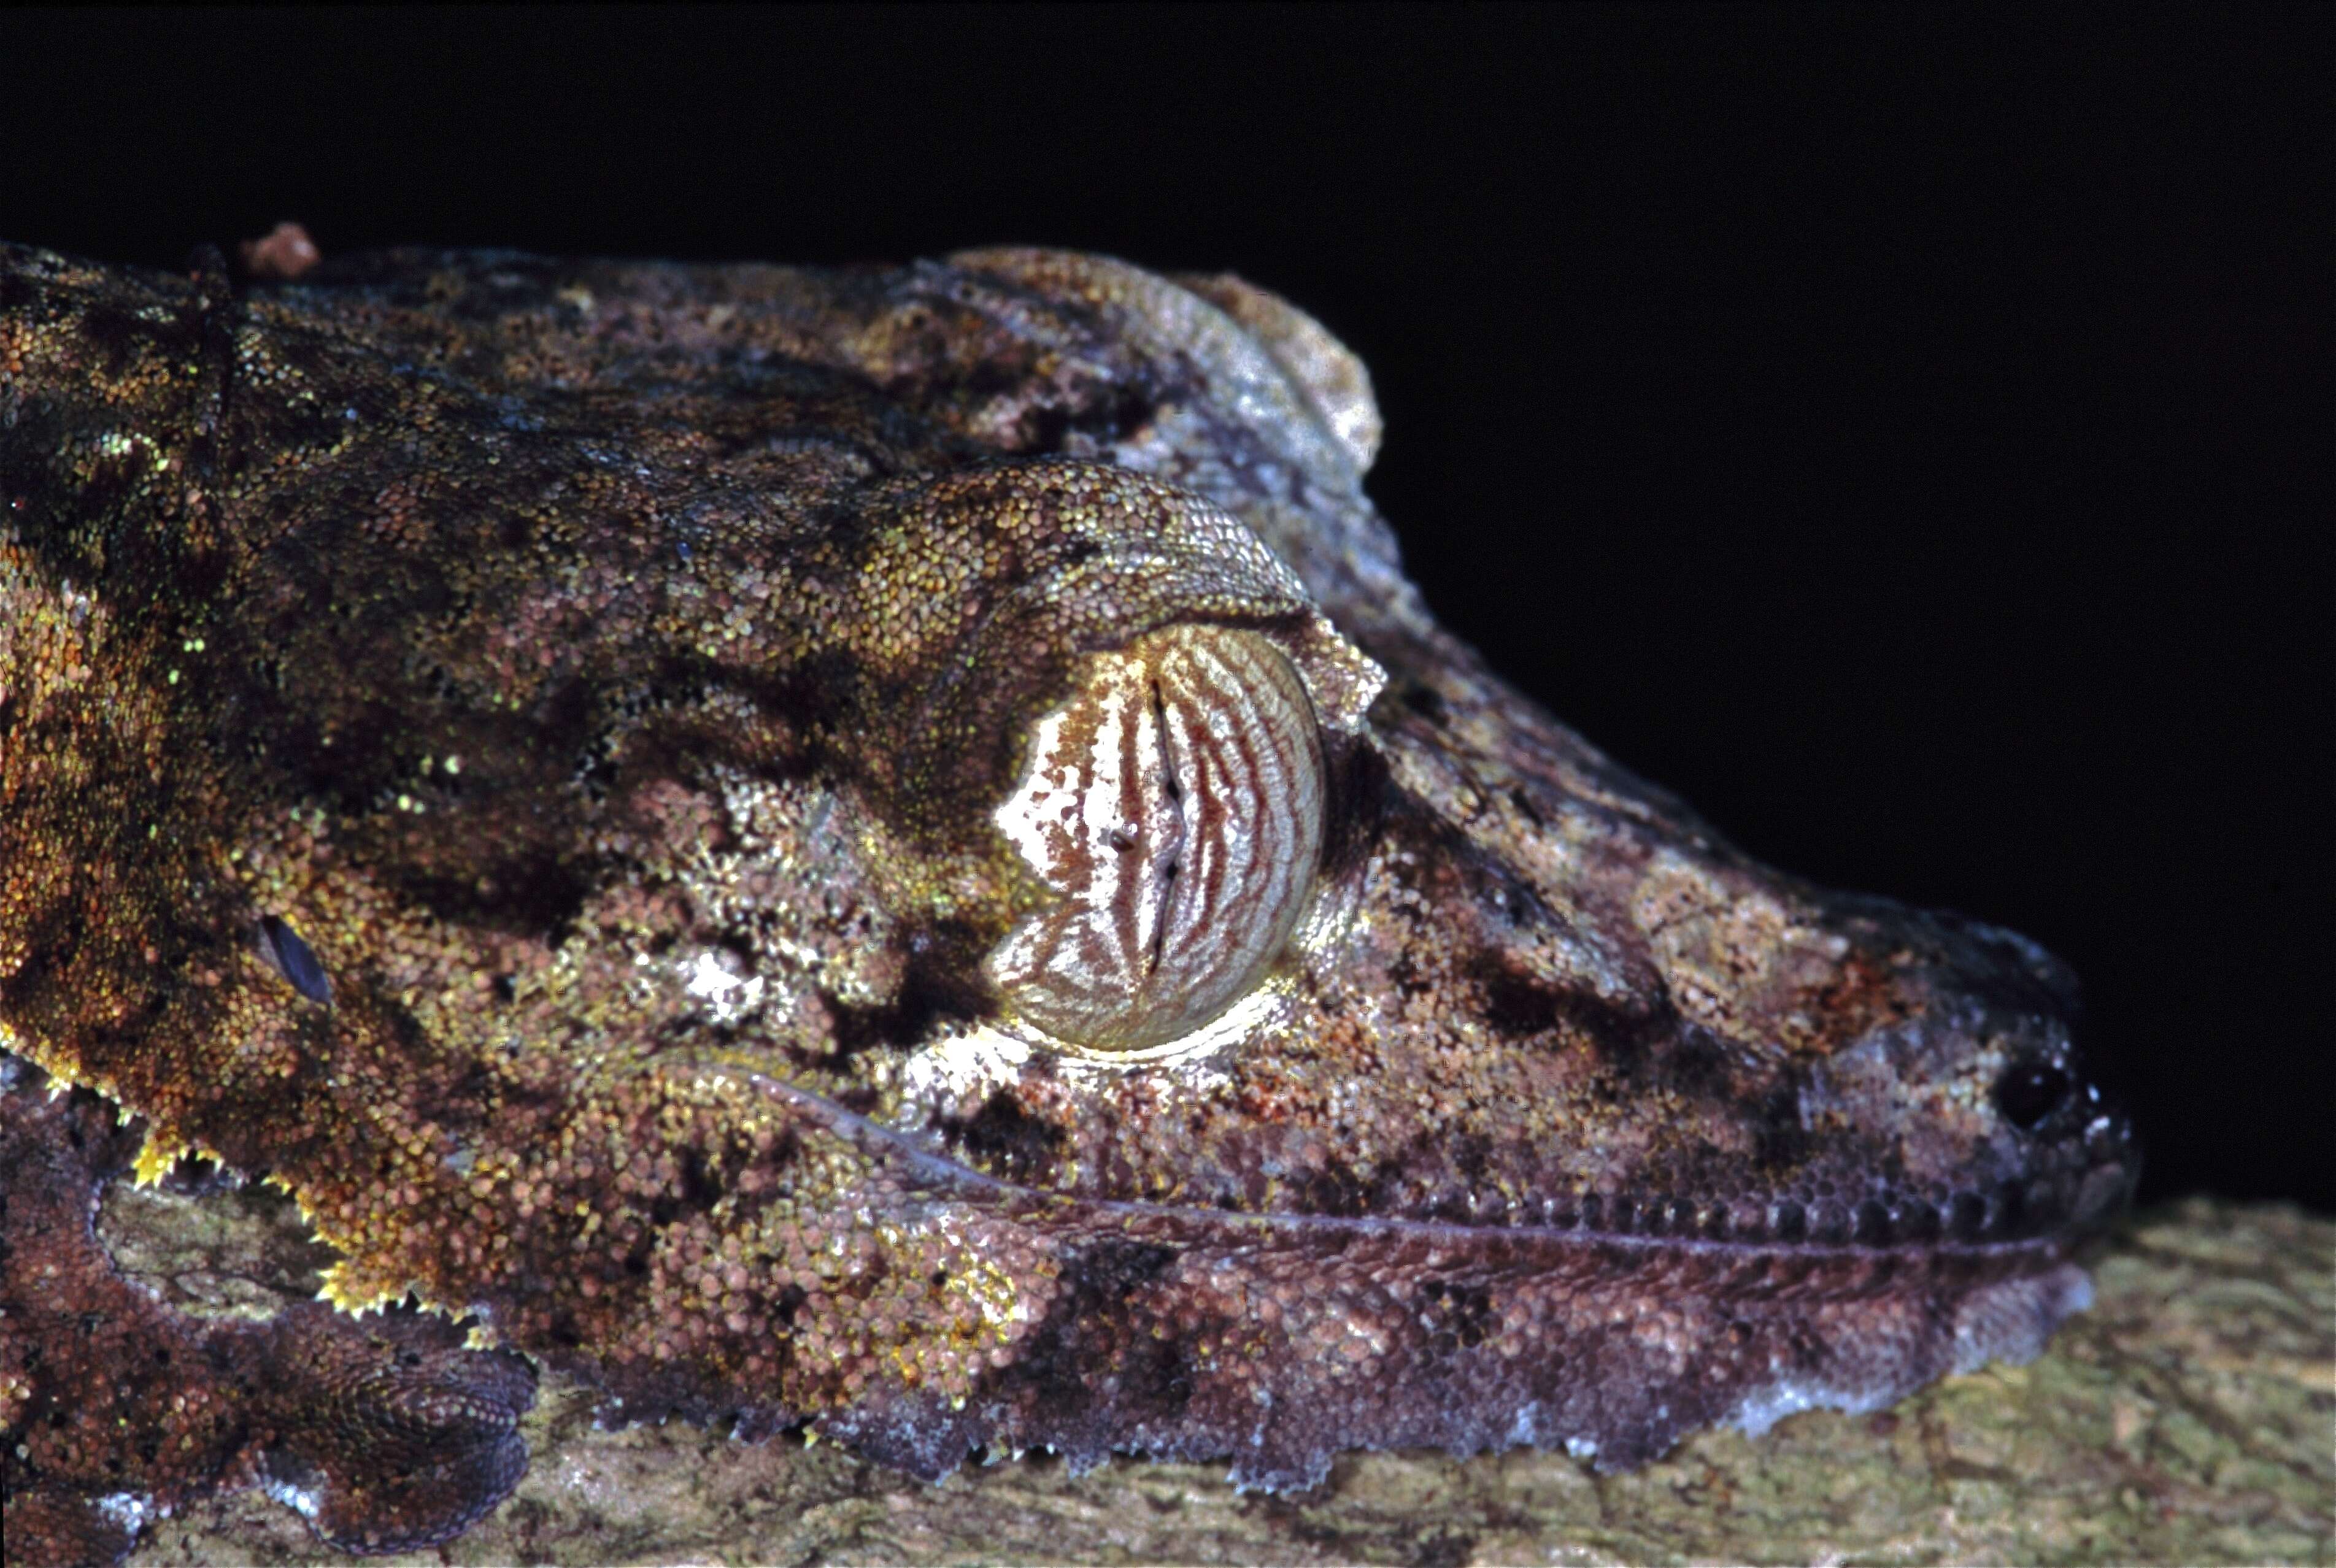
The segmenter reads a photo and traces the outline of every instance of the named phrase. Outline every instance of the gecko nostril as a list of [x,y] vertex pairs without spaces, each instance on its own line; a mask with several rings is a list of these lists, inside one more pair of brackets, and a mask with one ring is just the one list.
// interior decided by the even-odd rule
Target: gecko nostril
[[2029,1060],[2013,1064],[1998,1079],[1993,1089],[1993,1102],[2007,1120],[2022,1131],[2034,1129],[2066,1101],[2073,1082],[2065,1070],[2049,1062]]

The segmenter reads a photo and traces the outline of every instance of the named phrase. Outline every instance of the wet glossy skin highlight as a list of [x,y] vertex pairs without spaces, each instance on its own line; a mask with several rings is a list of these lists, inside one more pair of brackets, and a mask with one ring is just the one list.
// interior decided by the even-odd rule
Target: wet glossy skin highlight
[[[945,1474],[976,1445],[1225,1457],[1250,1484],[1309,1486],[1344,1447],[1567,1445],[1609,1466],[1639,1464],[1699,1424],[1886,1401],[1951,1369],[2029,1353],[2086,1292],[2068,1253],[2130,1190],[2130,1129],[2091,1084],[2066,970],[2009,932],[1810,886],[1756,865],[1502,683],[1427,616],[1362,488],[1378,429],[1361,365],[1290,305],[1231,276],[1173,281],[1100,258],[1018,250],[838,273],[411,253],[346,258],[291,283],[144,274],[7,249],[0,277],[0,1022],[9,1050],[146,1118],[143,1176],[190,1150],[288,1186],[338,1259],[335,1299],[471,1314],[478,1337],[607,1389],[614,1414],[735,1420],[748,1436],[798,1419],[925,1475]],[[1124,702],[1129,811],[1087,813],[1075,784],[1049,808],[1093,832],[1034,853],[1033,761],[1116,660],[1168,672],[1157,706]],[[1108,937],[1077,967],[1027,939],[1092,894]],[[87,1490],[21,1457],[8,1481],[72,1507]],[[1189,722],[1170,702],[1194,650],[1214,670]],[[1177,880],[1202,865],[1247,869],[1204,900]],[[47,1396],[36,1378],[1,1412],[17,1431]]]

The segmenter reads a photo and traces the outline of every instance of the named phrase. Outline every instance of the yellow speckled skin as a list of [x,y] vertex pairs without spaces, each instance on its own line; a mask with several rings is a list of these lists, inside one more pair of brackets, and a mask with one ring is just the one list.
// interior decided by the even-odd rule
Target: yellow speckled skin
[[[1255,1484],[1309,1485],[1342,1446],[1562,1444],[1634,1465],[1699,1423],[1888,1399],[1955,1365],[2029,1352],[2083,1293],[2066,1249],[2123,1199],[2136,1166],[2127,1126],[2085,1081],[2066,972],[2009,933],[1810,887],[1753,865],[1503,685],[1427,618],[1361,485],[1379,432],[1363,369],[1316,323],[1236,277],[1172,281],[1093,256],[999,250],[891,270],[613,265],[478,253],[358,256],[286,284],[150,274],[0,250],[0,1045],[146,1118],[145,1175],[188,1149],[286,1186],[339,1255],[334,1297],[474,1313],[486,1339],[599,1382],[618,1414],[736,1418],[749,1434],[803,1418],[889,1461],[943,1474],[977,1444],[1226,1456]],[[1331,810],[1309,915],[1255,993],[1193,1037],[1114,1060],[1020,1024],[982,982],[982,959],[1041,893],[989,817],[1081,656],[1183,623],[1247,627],[1286,651],[1321,717]],[[305,995],[256,935],[272,917],[314,950],[330,1000]]]

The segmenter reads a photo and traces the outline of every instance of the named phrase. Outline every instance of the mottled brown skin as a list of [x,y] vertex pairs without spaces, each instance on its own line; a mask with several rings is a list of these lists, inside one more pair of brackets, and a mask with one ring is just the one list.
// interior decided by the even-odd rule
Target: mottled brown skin
[[[139,273],[12,248],[0,255],[0,1015],[8,1048],[148,1119],[147,1176],[188,1149],[288,1186],[340,1259],[328,1287],[344,1306],[416,1299],[608,1392],[611,1414],[733,1420],[749,1437],[796,1419],[933,1476],[977,1447],[1230,1457],[1244,1484],[1307,1486],[1348,1447],[1569,1445],[1609,1467],[1639,1464],[1697,1426],[1825,1403],[1869,1408],[1989,1356],[2030,1356],[2086,1289],[2068,1252],[2125,1199],[2136,1168],[2128,1126],[2087,1081],[2067,971],[2023,938],[1954,917],[1818,890],[1755,865],[1502,684],[1427,617],[1360,485],[1378,434],[1362,367],[1309,319],[1231,276],[1171,281],[1095,257],[1001,250],[907,267],[810,271],[401,252],[330,261],[294,282]],[[1044,895],[992,824],[1039,715],[1066,697],[1081,656],[1187,622],[1251,628],[1284,648],[1321,711],[1333,798],[1313,913],[1254,999],[1194,1040],[1128,1058],[1033,1038],[982,981],[981,959]],[[268,956],[271,919],[312,948],[330,993]],[[15,1457],[9,1485],[88,1495]]]

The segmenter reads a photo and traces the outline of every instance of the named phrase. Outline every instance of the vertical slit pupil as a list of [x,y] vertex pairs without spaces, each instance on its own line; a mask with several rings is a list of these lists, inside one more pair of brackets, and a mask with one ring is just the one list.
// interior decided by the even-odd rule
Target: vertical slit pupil
[[[1153,710],[1160,738],[1163,792],[1171,802],[1182,802],[1182,788],[1176,767],[1175,751],[1161,685],[1156,678],[1150,682]],[[1163,960],[1175,881],[1181,868],[1181,834],[1178,850],[1171,855],[1163,866],[1159,905],[1160,912],[1151,946],[1147,973],[1156,973]]]
[[1163,773],[1164,791],[1172,800],[1181,800],[1183,794],[1164,701],[1159,682],[1156,678],[1150,683],[1154,718],[1162,738]]

